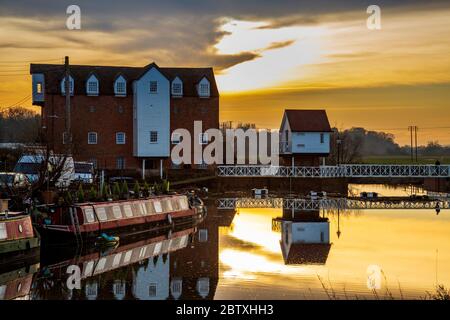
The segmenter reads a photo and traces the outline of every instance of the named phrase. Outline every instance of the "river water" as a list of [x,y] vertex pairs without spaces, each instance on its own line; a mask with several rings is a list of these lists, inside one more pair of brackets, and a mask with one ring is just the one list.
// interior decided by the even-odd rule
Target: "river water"
[[[283,216],[282,209],[259,209],[219,210],[214,207],[214,201],[210,201],[207,218],[199,225],[170,232],[164,232],[128,242],[105,251],[86,250],[75,253],[62,252],[49,254],[40,261],[0,275],[0,299],[295,299],[423,299],[428,297],[427,292],[434,293],[437,285],[450,286],[450,210],[442,210],[438,216],[434,210],[393,209],[389,210],[335,210],[314,212],[312,220],[296,221],[289,227],[279,227],[274,221]],[[378,185],[350,185],[349,196],[363,191],[374,191],[384,196],[406,196],[422,192],[403,187],[390,187]],[[78,270],[81,278],[79,289],[67,271]],[[314,237],[316,230],[321,239],[311,245],[308,236]]]

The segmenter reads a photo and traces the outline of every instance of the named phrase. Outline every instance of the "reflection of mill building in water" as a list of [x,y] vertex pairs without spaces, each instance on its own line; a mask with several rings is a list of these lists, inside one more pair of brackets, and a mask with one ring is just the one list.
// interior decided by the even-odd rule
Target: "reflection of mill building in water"
[[197,233],[193,235],[193,241],[187,248],[171,253],[170,269],[172,296],[175,299],[190,299],[194,300],[201,299],[213,299],[217,288],[219,273],[218,267],[219,263],[219,228],[220,222],[217,218],[216,208],[208,206],[208,218],[197,226]]
[[282,217],[276,218],[274,222],[278,225],[281,232],[281,237],[280,244],[283,257],[285,264],[325,264],[331,247],[330,238],[330,230],[328,218],[321,217],[319,211],[298,211],[284,210]]

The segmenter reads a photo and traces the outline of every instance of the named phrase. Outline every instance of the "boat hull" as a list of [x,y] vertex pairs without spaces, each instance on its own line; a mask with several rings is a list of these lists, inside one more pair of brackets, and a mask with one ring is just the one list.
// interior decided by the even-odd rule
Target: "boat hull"
[[[94,242],[100,234],[105,233],[111,236],[117,236],[121,238],[125,238],[144,233],[178,227],[185,225],[190,225],[199,221],[203,218],[203,214],[197,214],[196,210],[192,209],[187,211],[173,214],[163,214],[147,219],[132,221],[122,220],[124,221],[117,221],[113,224],[109,223],[100,224],[100,228],[92,229],[80,227],[80,232],[78,237],[72,226],[64,226],[44,225],[36,226],[41,236],[43,245],[49,246],[65,246],[69,244],[80,242]],[[171,216],[170,220],[167,215]]]
[[38,261],[40,254],[40,240],[37,236],[32,238],[29,238],[0,242],[0,272],[11,268],[17,266],[21,266],[26,263],[30,261]]

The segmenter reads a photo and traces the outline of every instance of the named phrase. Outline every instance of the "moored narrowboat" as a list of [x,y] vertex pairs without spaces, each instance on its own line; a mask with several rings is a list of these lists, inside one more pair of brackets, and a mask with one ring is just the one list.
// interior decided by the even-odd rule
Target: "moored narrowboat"
[[24,261],[39,255],[40,240],[33,227],[30,215],[20,212],[9,212],[7,208],[7,202],[5,199],[1,199],[3,204],[0,213],[0,271],[6,266],[11,266],[16,264],[20,264]]
[[47,212],[41,212],[35,219],[37,227],[44,241],[49,244],[59,244],[76,243],[95,240],[102,234],[107,234],[111,236],[126,236],[186,223],[190,223],[204,216],[205,210],[203,203],[199,198],[176,194],[172,195],[155,196],[144,199],[126,200],[78,204],[67,206],[58,206],[47,208]]

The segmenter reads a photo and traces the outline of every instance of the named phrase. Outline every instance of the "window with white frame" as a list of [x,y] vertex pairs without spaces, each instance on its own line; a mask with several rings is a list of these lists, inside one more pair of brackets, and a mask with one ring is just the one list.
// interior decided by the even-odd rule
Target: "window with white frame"
[[88,135],[88,144],[97,144],[97,132],[89,132]]
[[150,143],[157,143],[158,141],[158,132],[156,131],[150,131]]
[[94,81],[90,81],[89,83],[88,81],[88,94],[98,94],[98,83]]
[[95,75],[92,75],[88,78],[86,87],[87,93],[87,95],[98,95],[99,92],[98,87],[98,80]]
[[126,134],[123,132],[117,132],[116,135],[116,144],[125,144],[126,140]]
[[117,157],[116,160],[116,169],[123,170],[121,169],[125,169],[125,158],[123,157]]
[[199,136],[199,144],[206,145],[204,144],[208,144],[209,140],[208,139],[208,134],[206,133],[200,133]]
[[171,139],[173,144],[179,144],[181,141],[181,135],[178,133],[172,133],[172,137]]
[[157,295],[157,283],[150,283],[149,286],[149,297],[156,297]]
[[[72,77],[70,75],[69,80],[70,94],[73,95],[74,89],[74,81]],[[64,77],[61,81],[61,91],[62,95],[65,95],[65,79]]]
[[122,76],[118,78],[115,83],[115,95],[118,96],[125,96],[126,94],[126,82],[125,80]]
[[158,89],[158,85],[157,81],[150,81],[149,87],[150,93],[157,93]]
[[200,83],[198,89],[199,92],[198,93],[200,97],[209,97],[210,95],[210,86],[209,82],[208,82],[205,77]]
[[42,94],[42,82],[37,82],[36,85],[36,93],[38,94]]
[[183,94],[183,88],[181,78],[180,80],[177,76],[173,81],[172,84],[172,95],[176,97],[181,97]]

